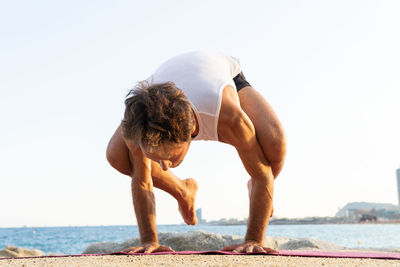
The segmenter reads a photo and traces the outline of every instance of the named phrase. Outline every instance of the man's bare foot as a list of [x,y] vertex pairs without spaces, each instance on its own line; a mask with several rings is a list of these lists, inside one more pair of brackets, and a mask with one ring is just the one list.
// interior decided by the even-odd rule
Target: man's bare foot
[[198,222],[195,211],[195,200],[198,188],[198,184],[193,178],[189,178],[183,181],[185,190],[184,189],[183,195],[183,199],[180,201],[178,201],[179,211],[181,214],[186,224],[190,225],[194,225]]

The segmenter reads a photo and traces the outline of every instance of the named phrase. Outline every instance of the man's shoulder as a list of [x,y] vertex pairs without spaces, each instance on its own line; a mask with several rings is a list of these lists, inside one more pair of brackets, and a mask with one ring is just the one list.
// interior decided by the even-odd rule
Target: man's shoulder
[[219,141],[230,144],[237,148],[239,147],[246,146],[248,140],[255,133],[253,124],[252,123],[246,114],[242,109],[235,89],[229,85],[224,88],[219,119],[218,124],[218,131]]

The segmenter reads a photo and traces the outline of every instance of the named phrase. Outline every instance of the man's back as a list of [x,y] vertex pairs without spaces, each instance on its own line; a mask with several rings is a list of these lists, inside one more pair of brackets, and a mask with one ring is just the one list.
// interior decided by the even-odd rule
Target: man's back
[[222,90],[228,85],[236,88],[233,78],[240,73],[241,68],[238,60],[232,57],[217,53],[205,51],[195,51],[176,56],[161,64],[159,68],[147,80],[153,84],[157,83],[172,82],[181,90],[183,91],[191,103],[199,124],[199,132],[194,140],[218,140],[217,127],[222,95]]

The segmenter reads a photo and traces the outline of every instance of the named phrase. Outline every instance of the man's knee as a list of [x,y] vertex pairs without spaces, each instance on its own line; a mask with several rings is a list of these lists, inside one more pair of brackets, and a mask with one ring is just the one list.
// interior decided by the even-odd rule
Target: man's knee
[[282,135],[275,141],[272,148],[273,150],[274,155],[276,155],[274,159],[272,160],[277,161],[283,161],[286,155],[286,138]]
[[277,162],[284,161],[284,159],[286,155],[286,139],[284,133],[282,132],[277,131],[271,136],[273,137],[266,141],[268,142],[260,142],[262,145],[264,152],[265,156],[269,162]]
[[284,136],[282,135],[281,137],[277,138],[274,141],[269,147],[268,151],[268,155],[267,159],[270,164],[273,174],[275,178],[279,175],[283,166],[286,155],[286,140]]

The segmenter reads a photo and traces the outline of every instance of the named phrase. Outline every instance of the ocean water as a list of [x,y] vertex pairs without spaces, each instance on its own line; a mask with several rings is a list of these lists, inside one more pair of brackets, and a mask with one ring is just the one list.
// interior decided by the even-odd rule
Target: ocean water
[[[4,228],[0,228],[0,249],[2,249],[7,245],[12,245],[32,249],[39,249],[46,253],[67,254],[80,254],[86,247],[95,242],[122,242],[127,239],[134,238],[139,236],[137,226],[88,226],[84,227],[42,227]],[[269,225],[267,231],[267,236],[281,236],[293,238],[300,238],[307,237],[319,240],[329,241],[348,248],[370,248],[387,249],[400,248],[400,224],[325,224],[323,225]],[[201,230],[218,234],[240,235],[244,237],[246,230],[246,225],[221,226],[205,225],[190,226],[184,225],[158,225],[158,232],[184,232]]]

